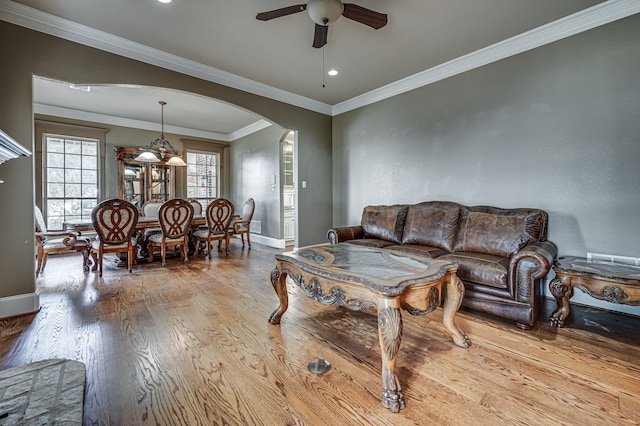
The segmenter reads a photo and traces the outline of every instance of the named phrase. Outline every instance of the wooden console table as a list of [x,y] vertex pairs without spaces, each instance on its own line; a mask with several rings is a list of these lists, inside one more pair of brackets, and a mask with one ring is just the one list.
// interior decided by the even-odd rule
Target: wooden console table
[[378,334],[382,357],[382,405],[396,413],[405,406],[402,390],[395,372],[396,357],[399,351],[402,332],[401,308],[413,315],[425,315],[440,306],[444,289],[443,324],[457,346],[468,348],[471,343],[468,336],[455,325],[455,315],[463,298],[464,288],[456,274],[457,264],[373,248],[342,243],[333,245],[306,247],[294,252],[276,254],[277,265],[271,274],[272,284],[279,298],[279,305],[269,318],[270,324],[279,324],[281,317],[288,308],[288,296],[286,282],[288,277],[310,297],[323,304],[334,304],[358,311],[367,308],[376,308],[378,315]]
[[573,288],[578,288],[595,298],[613,303],[637,306],[640,305],[640,267],[625,264],[595,261],[589,261],[585,258],[573,257],[564,257],[557,260],[553,267],[556,276],[549,284],[550,291],[556,300],[558,306],[549,319],[550,324],[557,327],[562,327],[570,311],[569,300],[573,293]]

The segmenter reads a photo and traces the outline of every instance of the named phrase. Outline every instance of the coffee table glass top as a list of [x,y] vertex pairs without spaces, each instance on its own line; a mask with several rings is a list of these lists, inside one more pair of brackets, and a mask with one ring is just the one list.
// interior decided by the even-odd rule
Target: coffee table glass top
[[448,262],[376,248],[341,243],[335,245],[315,246],[303,248],[293,252],[287,252],[276,255],[276,259],[289,261],[314,273],[336,279],[359,282],[371,287],[405,287],[409,285],[441,278],[448,270],[456,265]]
[[581,274],[606,279],[635,282],[640,281],[640,267],[626,264],[597,261],[590,261],[585,258],[573,257],[565,257],[558,259],[554,267],[555,270],[569,274]]

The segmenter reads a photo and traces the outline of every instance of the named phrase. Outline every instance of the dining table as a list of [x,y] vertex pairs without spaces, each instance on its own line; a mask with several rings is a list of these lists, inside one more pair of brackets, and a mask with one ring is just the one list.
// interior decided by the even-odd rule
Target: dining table
[[[139,216],[136,226],[137,246],[135,261],[145,260],[149,260],[149,253],[147,247],[146,231],[156,228],[160,228],[159,217],[147,216]],[[63,230],[73,232],[80,236],[84,233],[96,232],[92,222],[82,221],[78,222],[63,222]],[[205,215],[195,215],[192,219],[190,226],[192,230],[196,230],[201,226],[206,226],[207,223]],[[191,243],[189,249],[189,255],[191,255],[196,251],[196,247],[195,243]],[[95,253],[92,253],[93,263],[91,270],[95,272],[97,265],[95,258]],[[124,259],[126,259],[126,253],[123,253]]]

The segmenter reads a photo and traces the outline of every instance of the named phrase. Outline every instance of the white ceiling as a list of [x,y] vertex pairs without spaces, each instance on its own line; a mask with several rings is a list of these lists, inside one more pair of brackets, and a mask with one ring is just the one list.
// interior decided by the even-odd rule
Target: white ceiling
[[[263,22],[255,19],[256,13],[297,4],[296,0],[175,0],[167,5],[154,0],[113,0],[96,2],[84,0],[0,0],[0,19],[156,64],[331,115],[422,85],[638,12],[640,1],[608,0],[353,0],[357,5],[388,14],[388,25],[376,30],[343,17],[329,26],[328,45],[321,49],[312,48],[314,24],[305,12]],[[166,100],[165,124],[233,140],[240,128],[250,129],[261,117],[209,99],[153,88],[110,88],[93,85],[90,92],[74,90],[47,80],[40,80],[36,85],[36,102],[41,110],[66,114],[78,111],[114,116],[124,120],[158,123],[160,114],[159,100]],[[333,67],[341,73],[335,77],[328,77],[325,72]]]

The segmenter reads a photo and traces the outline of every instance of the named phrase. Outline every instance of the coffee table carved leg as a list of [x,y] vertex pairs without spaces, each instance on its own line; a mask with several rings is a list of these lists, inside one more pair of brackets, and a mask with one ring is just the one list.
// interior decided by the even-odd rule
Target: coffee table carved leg
[[402,321],[399,301],[395,298],[393,299],[382,299],[378,301],[378,330],[382,359],[382,405],[396,414],[405,407],[403,395],[399,381],[395,373],[395,369],[396,357],[399,351],[402,333]]
[[272,324],[279,324],[281,317],[288,308],[288,295],[286,285],[286,281],[287,273],[281,273],[277,266],[271,273],[270,278],[273,286],[278,296],[279,300],[279,306],[271,315],[268,321]]
[[466,333],[459,329],[455,323],[455,316],[461,304],[464,294],[464,286],[461,280],[458,278],[456,274],[450,274],[446,287],[445,298],[443,309],[443,323],[453,340],[455,344],[461,347],[466,348],[470,346],[471,342]]
[[567,277],[558,278],[557,276],[552,279],[549,285],[550,291],[556,300],[557,304],[557,309],[552,314],[549,319],[549,324],[556,327],[561,327],[564,325],[564,321],[568,316],[570,311],[569,300],[571,292],[571,279]]

